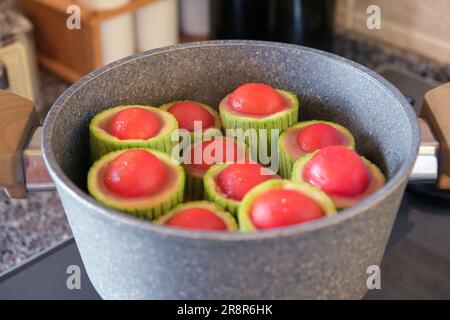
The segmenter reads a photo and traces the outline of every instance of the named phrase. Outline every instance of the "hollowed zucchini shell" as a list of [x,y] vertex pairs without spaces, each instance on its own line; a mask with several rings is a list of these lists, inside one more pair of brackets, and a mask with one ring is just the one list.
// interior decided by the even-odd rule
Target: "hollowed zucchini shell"
[[[117,106],[103,111],[94,116],[91,121],[89,126],[91,163],[108,153],[117,150],[133,148],[149,148],[170,154],[173,148],[179,141],[172,141],[171,137],[173,132],[178,129],[178,124],[174,116],[161,109],[149,106],[137,105],[129,105],[127,106]],[[130,107],[138,107],[157,114],[162,121],[163,125],[159,133],[155,136],[147,140],[137,139],[121,140],[114,136],[108,133],[106,129],[112,117],[119,112]]]
[[148,196],[129,198],[120,197],[108,190],[103,181],[103,174],[106,167],[111,161],[124,152],[128,151],[128,149],[114,151],[105,155],[94,163],[88,172],[87,185],[89,193],[99,202],[111,208],[126,212],[136,216],[152,220],[157,218],[183,201],[185,182],[185,174],[182,166],[173,161],[170,156],[165,153],[159,151],[148,149],[136,148],[148,151],[154,155],[169,167],[169,182],[155,194]]
[[[222,126],[220,118],[219,113],[211,107],[205,104],[199,102],[188,100],[178,100],[172,102],[161,105],[159,108],[163,110],[168,112],[167,110],[174,104],[180,102],[190,102],[195,103],[200,105],[211,114],[214,119],[214,124],[212,127],[202,130],[201,136],[205,135],[207,138],[214,134],[216,132],[221,130]],[[193,140],[194,137],[194,133],[196,132],[190,132]]]
[[[355,197],[346,197],[330,195],[329,196],[337,209],[343,209],[351,206],[369,196],[382,187],[385,183],[385,177],[379,168],[374,164],[365,158],[361,157],[369,170],[370,176],[370,181],[369,185],[366,190],[363,194]],[[305,155],[295,162],[292,172],[292,181],[304,181],[303,176],[303,172],[307,162],[319,151],[315,151],[315,152]]]
[[257,134],[257,141],[252,143],[248,137],[245,141],[250,147],[250,151],[254,158],[260,159],[259,151],[264,145],[260,145],[259,130],[262,129],[267,129],[265,149],[270,156],[271,152],[271,132],[273,129],[278,130],[280,134],[290,126],[297,122],[299,111],[299,103],[295,94],[291,92],[277,89],[277,90],[285,99],[288,105],[287,109],[268,116],[251,116],[238,113],[230,109],[227,103],[228,99],[228,95],[222,100],[219,107],[222,124],[225,129],[255,129]]
[[228,198],[218,190],[216,179],[218,175],[230,165],[228,162],[224,164],[217,164],[209,168],[206,173],[203,179],[205,198],[208,200],[218,204],[224,208],[232,214],[236,216],[240,202],[236,200]]
[[[200,200],[204,198],[204,185],[203,180],[205,173],[206,175],[207,170],[203,171],[195,170],[185,164],[184,166],[186,174],[186,188],[185,192],[187,200]],[[252,160],[249,151],[248,146],[244,143],[235,141],[240,147],[243,151],[245,155],[245,159]],[[190,155],[193,147],[194,149],[197,145],[202,143],[202,141],[194,143],[185,150],[185,154]],[[219,136],[219,138],[225,138],[227,137]]]
[[298,132],[303,128],[313,124],[320,123],[329,125],[337,129],[345,138],[345,145],[353,150],[355,147],[355,141],[351,132],[340,124],[327,121],[312,120],[310,121],[306,121],[300,122],[290,127],[282,133],[278,142],[280,176],[286,179],[290,179],[294,162],[307,153],[301,150],[297,145],[296,141]]
[[[213,202],[218,204],[229,212],[235,216],[237,216],[238,209],[241,201],[228,198],[226,195],[221,192],[218,186],[217,182],[217,178],[223,170],[224,170],[228,167],[234,163],[231,162],[229,163],[216,164],[208,169],[203,179],[204,189],[204,194],[206,199]],[[280,178],[280,177],[274,174],[273,179]]]
[[295,182],[287,180],[278,179],[267,181],[257,186],[248,192],[244,197],[238,211],[238,220],[241,231],[247,232],[256,231],[257,229],[252,222],[250,217],[250,213],[254,200],[260,195],[271,190],[282,189],[287,189],[299,191],[299,192],[315,201],[322,209],[326,216],[330,216],[336,214],[336,209],[331,200],[326,194],[319,189],[305,182]]
[[227,225],[228,231],[238,231],[238,226],[236,221],[230,213],[226,212],[223,208],[216,204],[211,202],[205,201],[194,201],[180,204],[170,211],[165,214],[157,220],[157,224],[164,224],[171,218],[176,214],[181,211],[186,209],[197,208],[202,208],[211,211],[217,215]]

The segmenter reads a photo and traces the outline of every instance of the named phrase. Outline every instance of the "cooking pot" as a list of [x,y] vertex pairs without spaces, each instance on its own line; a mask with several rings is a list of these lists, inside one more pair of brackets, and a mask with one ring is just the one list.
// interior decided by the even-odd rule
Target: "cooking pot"
[[[48,173],[56,186],[90,280],[102,298],[236,299],[361,298],[366,293],[369,266],[380,264],[404,190],[409,180],[437,180],[441,188],[448,187],[449,116],[444,113],[444,102],[450,101],[450,85],[439,87],[426,95],[424,110],[428,121],[421,120],[422,140],[416,115],[401,93],[379,75],[353,62],[331,54],[295,45],[254,41],[211,41],[160,48],[120,60],[91,73],[70,87],[53,105],[42,128],[35,129],[37,123],[32,103],[2,91],[0,96],[1,148],[0,183],[11,197],[25,197],[27,190],[52,188]],[[124,104],[147,104],[156,106],[169,101],[184,99],[198,100],[217,107],[221,99],[239,85],[247,82],[261,82],[295,92],[300,100],[300,119],[325,119],[340,123],[349,128],[356,137],[358,151],[376,163],[389,179],[382,189],[366,199],[334,216],[295,226],[251,233],[200,232],[164,227],[106,207],[94,200],[86,191],[86,177],[89,166],[88,123],[94,115],[108,107]],[[46,169],[40,160],[39,135],[42,135],[42,150]],[[437,148],[438,140],[442,146],[439,154]]]

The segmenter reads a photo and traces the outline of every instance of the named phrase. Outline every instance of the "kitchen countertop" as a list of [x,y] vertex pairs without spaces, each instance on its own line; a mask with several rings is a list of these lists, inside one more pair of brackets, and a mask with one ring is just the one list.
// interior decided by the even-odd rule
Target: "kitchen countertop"
[[[27,200],[10,200],[0,190],[0,274],[14,267],[33,256],[52,247],[71,236],[71,232],[56,192],[46,192],[30,194]],[[394,66],[401,69],[405,69],[420,76],[442,82],[450,82],[450,66],[445,66],[418,56],[412,53],[396,50],[386,47],[382,47],[374,43],[370,43],[356,36],[350,35],[336,35],[335,53],[339,54],[373,69],[386,65]],[[68,87],[66,83],[46,71],[40,71],[44,110],[49,108],[59,95]]]

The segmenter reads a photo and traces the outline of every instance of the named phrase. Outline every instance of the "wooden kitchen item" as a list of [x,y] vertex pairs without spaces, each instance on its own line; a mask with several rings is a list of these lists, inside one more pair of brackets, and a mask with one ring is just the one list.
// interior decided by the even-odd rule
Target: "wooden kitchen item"
[[[95,11],[84,6],[82,2],[74,0],[18,0],[19,6],[32,22],[34,26],[36,43],[39,63],[45,68],[69,82],[74,82],[91,71],[103,66],[101,38],[101,26],[104,21],[124,14],[133,12],[139,8],[159,0],[131,0],[129,4],[115,9],[103,11]],[[81,29],[69,30],[66,25],[67,20],[71,14],[66,12],[71,5],[76,5],[80,8],[81,16]]]
[[85,4],[85,6],[90,7],[92,10],[97,11],[112,10],[123,6],[129,4],[130,0],[77,0],[80,2]]
[[5,190],[10,197],[17,198],[22,198],[26,197],[26,191],[22,163],[22,150],[32,130],[39,125],[37,114],[33,103],[29,100],[8,92],[0,90],[0,185],[5,186]]
[[440,144],[439,171],[439,175],[437,183],[438,188],[443,189],[450,189],[450,108],[449,104],[450,98],[450,83],[447,83],[428,92],[425,96],[421,115],[429,121],[434,129]]

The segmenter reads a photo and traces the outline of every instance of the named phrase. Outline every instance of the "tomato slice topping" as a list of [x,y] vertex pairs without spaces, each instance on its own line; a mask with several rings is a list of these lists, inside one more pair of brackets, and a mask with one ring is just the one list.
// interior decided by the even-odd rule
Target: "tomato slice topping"
[[252,205],[250,212],[250,218],[257,229],[268,229],[281,227],[298,224],[321,218],[324,214],[321,208],[315,201],[299,192],[300,191],[285,189],[274,189],[276,190],[271,190],[257,196]]
[[108,127],[108,133],[116,137],[121,140],[140,139],[147,140],[157,135],[161,128],[161,124],[157,115],[150,111],[137,107],[131,107],[118,112],[111,120]]
[[274,178],[276,175],[258,163],[246,163],[244,164],[232,164],[222,171],[217,178],[217,182],[220,190],[228,197],[240,202],[247,192],[257,185],[263,182]]
[[235,111],[240,113],[257,116],[270,115],[283,110],[286,108],[286,103],[282,95],[275,89],[265,84],[259,83],[249,83],[241,86],[234,90],[230,95],[227,102],[230,108]]
[[321,149],[328,146],[335,145],[340,145],[344,144],[344,139],[341,133],[337,129],[330,125],[322,123],[315,123],[303,128],[298,132],[297,139],[297,145],[304,151],[308,153]]
[[165,164],[150,152],[143,150],[128,150],[117,157],[106,167],[103,179],[106,186],[110,191],[119,196],[127,198],[145,196],[151,195],[161,188],[165,184],[168,174],[168,170]]
[[177,212],[174,216],[170,218],[166,224],[170,226],[182,228],[194,229],[201,230],[208,230],[223,231],[227,230],[227,226],[223,220],[215,214],[209,210],[201,208],[190,208]]
[[370,179],[369,171],[362,158],[355,152],[344,146],[329,146],[318,151],[308,162],[305,166],[303,173],[303,179],[321,189],[329,195],[347,197],[354,197],[363,194],[369,185]]
[[194,122],[196,121],[201,122],[201,126],[202,130],[213,127],[215,122],[213,115],[201,105],[197,103],[188,101],[181,101],[173,104],[167,111],[171,113],[176,119],[181,129],[185,129],[191,132],[194,132]]

